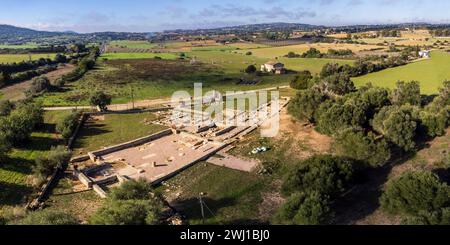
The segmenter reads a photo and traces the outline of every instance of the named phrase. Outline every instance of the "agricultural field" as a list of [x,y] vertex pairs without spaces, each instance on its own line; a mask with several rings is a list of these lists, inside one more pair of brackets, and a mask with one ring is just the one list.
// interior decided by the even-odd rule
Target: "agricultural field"
[[0,49],[30,49],[37,48],[40,46],[34,43],[26,43],[28,44],[16,45],[0,44]]
[[150,135],[161,131],[165,129],[165,127],[150,123],[157,118],[155,114],[147,112],[142,113],[126,114],[109,114],[91,118],[85,125],[80,132],[78,137],[74,145],[74,155],[87,154],[87,152],[122,143],[138,138]]
[[15,148],[9,153],[8,158],[4,163],[0,164],[0,213],[2,208],[25,204],[26,202],[30,200],[30,196],[34,191],[31,185],[31,169],[34,162],[38,157],[46,156],[52,147],[63,143],[55,131],[55,126],[58,121],[71,112],[69,111],[59,111],[57,112],[45,112],[44,117],[45,124],[42,129],[35,132],[31,135],[31,141],[22,147]]
[[16,63],[24,61],[35,60],[37,60],[41,58],[48,58],[52,59],[54,58],[56,54],[0,54],[0,63]]
[[175,59],[179,57],[180,56],[174,53],[105,53],[100,56],[100,59],[114,60],[133,59],[148,59],[152,58],[159,57],[163,59]]
[[121,41],[113,41],[109,43],[109,46],[113,47],[134,49],[150,49],[156,47],[157,45],[153,43],[146,41],[135,41],[127,40],[123,40]]
[[392,89],[396,86],[396,81],[419,81],[421,84],[421,92],[428,95],[435,94],[442,85],[442,82],[450,79],[450,70],[447,65],[450,64],[450,53],[438,51],[433,51],[432,54],[431,59],[418,61],[404,66],[388,69],[378,72],[355,78],[352,79],[357,86],[362,86],[370,82],[375,85]]
[[[349,44],[320,43],[313,44],[304,44],[285,46],[278,47],[264,48],[252,50],[253,55],[257,57],[262,58],[273,59],[278,57],[282,57],[286,55],[290,52],[294,52],[298,54],[302,54],[311,48],[315,48],[321,51],[326,53],[330,49],[334,49],[338,50],[349,49],[356,53],[363,51],[384,48],[379,46],[373,45]],[[245,54],[247,51],[240,50],[239,53]]]

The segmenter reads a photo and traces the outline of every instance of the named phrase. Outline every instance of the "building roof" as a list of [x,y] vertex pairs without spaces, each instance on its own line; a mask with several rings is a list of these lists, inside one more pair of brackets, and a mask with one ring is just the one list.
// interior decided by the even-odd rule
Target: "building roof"
[[285,65],[279,62],[271,61],[268,62],[264,64],[267,65],[272,65],[273,66],[279,64],[284,66]]

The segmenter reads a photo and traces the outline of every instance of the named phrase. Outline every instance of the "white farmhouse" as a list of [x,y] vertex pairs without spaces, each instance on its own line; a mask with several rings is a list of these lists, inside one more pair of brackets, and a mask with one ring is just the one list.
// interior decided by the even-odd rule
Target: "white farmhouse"
[[284,64],[280,63],[281,62],[276,62],[270,61],[261,66],[261,71],[264,72],[271,72],[277,74],[284,74],[286,70]]
[[425,51],[419,51],[419,57],[423,58],[427,58],[427,59],[431,57],[431,51],[427,50],[423,50]]

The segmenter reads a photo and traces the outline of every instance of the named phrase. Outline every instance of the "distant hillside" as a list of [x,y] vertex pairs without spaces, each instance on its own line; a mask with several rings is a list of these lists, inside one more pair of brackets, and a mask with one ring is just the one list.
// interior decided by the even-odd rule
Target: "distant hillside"
[[30,41],[33,39],[40,38],[52,37],[60,35],[63,35],[60,33],[54,32],[38,31],[30,29],[12,26],[10,25],[0,25],[0,41],[1,43],[5,42],[13,44],[16,43],[20,43]]

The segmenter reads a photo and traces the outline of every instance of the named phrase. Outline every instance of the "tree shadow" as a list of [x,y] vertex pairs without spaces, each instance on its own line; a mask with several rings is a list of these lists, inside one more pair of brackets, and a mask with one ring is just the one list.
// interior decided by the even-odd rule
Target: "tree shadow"
[[[198,198],[190,198],[178,200],[170,205],[189,219],[198,219],[196,220],[202,219],[201,205]],[[224,208],[234,205],[236,202],[234,198],[230,198],[212,199],[208,197],[203,197],[202,199],[204,204],[203,206],[204,210],[205,220],[212,218],[217,214],[217,212]]]
[[33,188],[28,186],[8,183],[0,181],[0,206],[3,205],[7,205],[11,206],[18,205],[22,204],[28,201],[28,197],[33,193]]
[[106,124],[101,124],[87,123],[80,132],[79,136],[77,137],[80,138],[80,139],[89,137],[96,136],[108,133],[111,133],[112,131],[104,129],[105,126],[106,128]]
[[5,159],[6,164],[0,164],[0,169],[2,169],[8,171],[15,172],[23,174],[28,175],[32,173],[31,168],[33,166],[34,162],[35,161],[27,159],[14,157],[9,157],[6,161]]
[[436,174],[439,178],[442,181],[448,183],[446,184],[450,184],[450,169],[442,168],[438,168],[440,169],[434,169],[432,172]]

